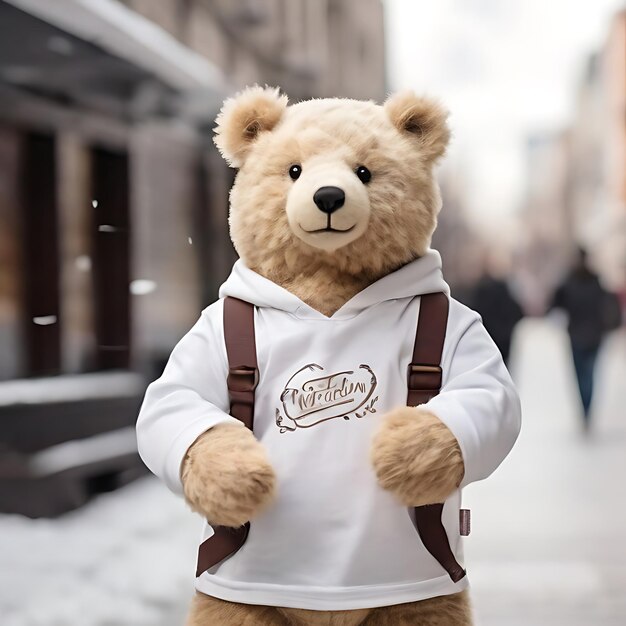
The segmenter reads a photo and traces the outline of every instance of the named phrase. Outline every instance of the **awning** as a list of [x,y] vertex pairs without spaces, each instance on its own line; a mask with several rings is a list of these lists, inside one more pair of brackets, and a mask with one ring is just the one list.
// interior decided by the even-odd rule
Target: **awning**
[[176,113],[185,108],[185,101],[203,98],[207,104],[207,115],[213,114],[215,108],[229,90],[227,82],[217,66],[185,46],[164,30],[115,0],[57,0],[43,2],[39,0],[6,0],[0,3],[0,81],[33,92],[118,113],[141,113],[142,107],[150,111],[157,109],[162,113]]

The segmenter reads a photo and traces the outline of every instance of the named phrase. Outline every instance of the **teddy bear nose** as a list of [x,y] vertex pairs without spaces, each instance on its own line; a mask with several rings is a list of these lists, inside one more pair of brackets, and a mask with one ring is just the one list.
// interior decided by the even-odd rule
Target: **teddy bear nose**
[[313,199],[318,208],[325,213],[330,214],[337,210],[344,205],[345,199],[345,194],[343,190],[334,186],[325,186],[318,189],[314,194]]

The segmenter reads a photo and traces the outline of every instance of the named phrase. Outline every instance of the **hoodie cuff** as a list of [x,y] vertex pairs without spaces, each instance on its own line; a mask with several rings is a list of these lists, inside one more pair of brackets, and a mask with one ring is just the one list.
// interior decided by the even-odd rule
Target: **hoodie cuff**
[[464,406],[456,400],[439,395],[420,406],[436,415],[449,429],[457,440],[462,456],[464,464],[464,475],[460,488],[481,479],[476,472],[477,466],[476,462],[480,453],[480,437]]
[[163,475],[165,483],[170,490],[179,495],[183,495],[183,488],[181,476],[182,464],[189,449],[193,444],[203,433],[220,424],[225,423],[229,423],[245,427],[239,420],[227,414],[218,417],[214,416],[207,416],[199,419],[186,426],[175,438],[168,452],[165,463],[165,470]]

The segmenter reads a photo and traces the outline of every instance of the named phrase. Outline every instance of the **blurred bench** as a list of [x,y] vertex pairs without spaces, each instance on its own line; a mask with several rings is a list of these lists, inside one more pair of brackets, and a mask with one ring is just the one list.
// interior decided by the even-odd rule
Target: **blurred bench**
[[144,378],[128,371],[0,382],[0,513],[18,513],[32,517],[55,516],[82,505],[94,494],[112,490],[135,479],[146,471],[137,454],[134,426],[145,387]]

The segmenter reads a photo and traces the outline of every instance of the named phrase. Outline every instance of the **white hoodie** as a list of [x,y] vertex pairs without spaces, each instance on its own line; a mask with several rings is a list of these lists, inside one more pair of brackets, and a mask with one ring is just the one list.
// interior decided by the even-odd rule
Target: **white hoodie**
[[[369,286],[327,318],[278,285],[262,277],[238,261],[220,291],[220,300],[205,309],[197,323],[175,348],[162,376],[148,387],[137,425],[139,451],[147,466],[175,492],[182,493],[180,470],[186,451],[199,435],[219,423],[238,421],[228,415],[227,364],[222,321],[224,296],[233,296],[255,304],[256,338],[260,380],[256,393],[254,433],[267,450],[278,479],[277,501],[253,521],[247,541],[237,553],[195,580],[197,590],[228,601],[319,610],[344,610],[397,604],[458,592],[467,586],[467,576],[455,583],[424,547],[406,508],[378,485],[369,458],[371,439],[387,411],[407,403],[406,371],[412,352],[421,294],[449,290],[442,277],[439,253],[433,251]],[[443,382],[441,393],[424,405],[447,425],[458,440],[466,467],[463,485],[488,477],[508,454],[520,429],[520,408],[517,394],[499,353],[476,313],[452,299],[442,360]],[[445,502],[443,520],[456,560],[463,563],[459,527],[460,489]],[[202,540],[212,535],[212,528],[205,523]]]

